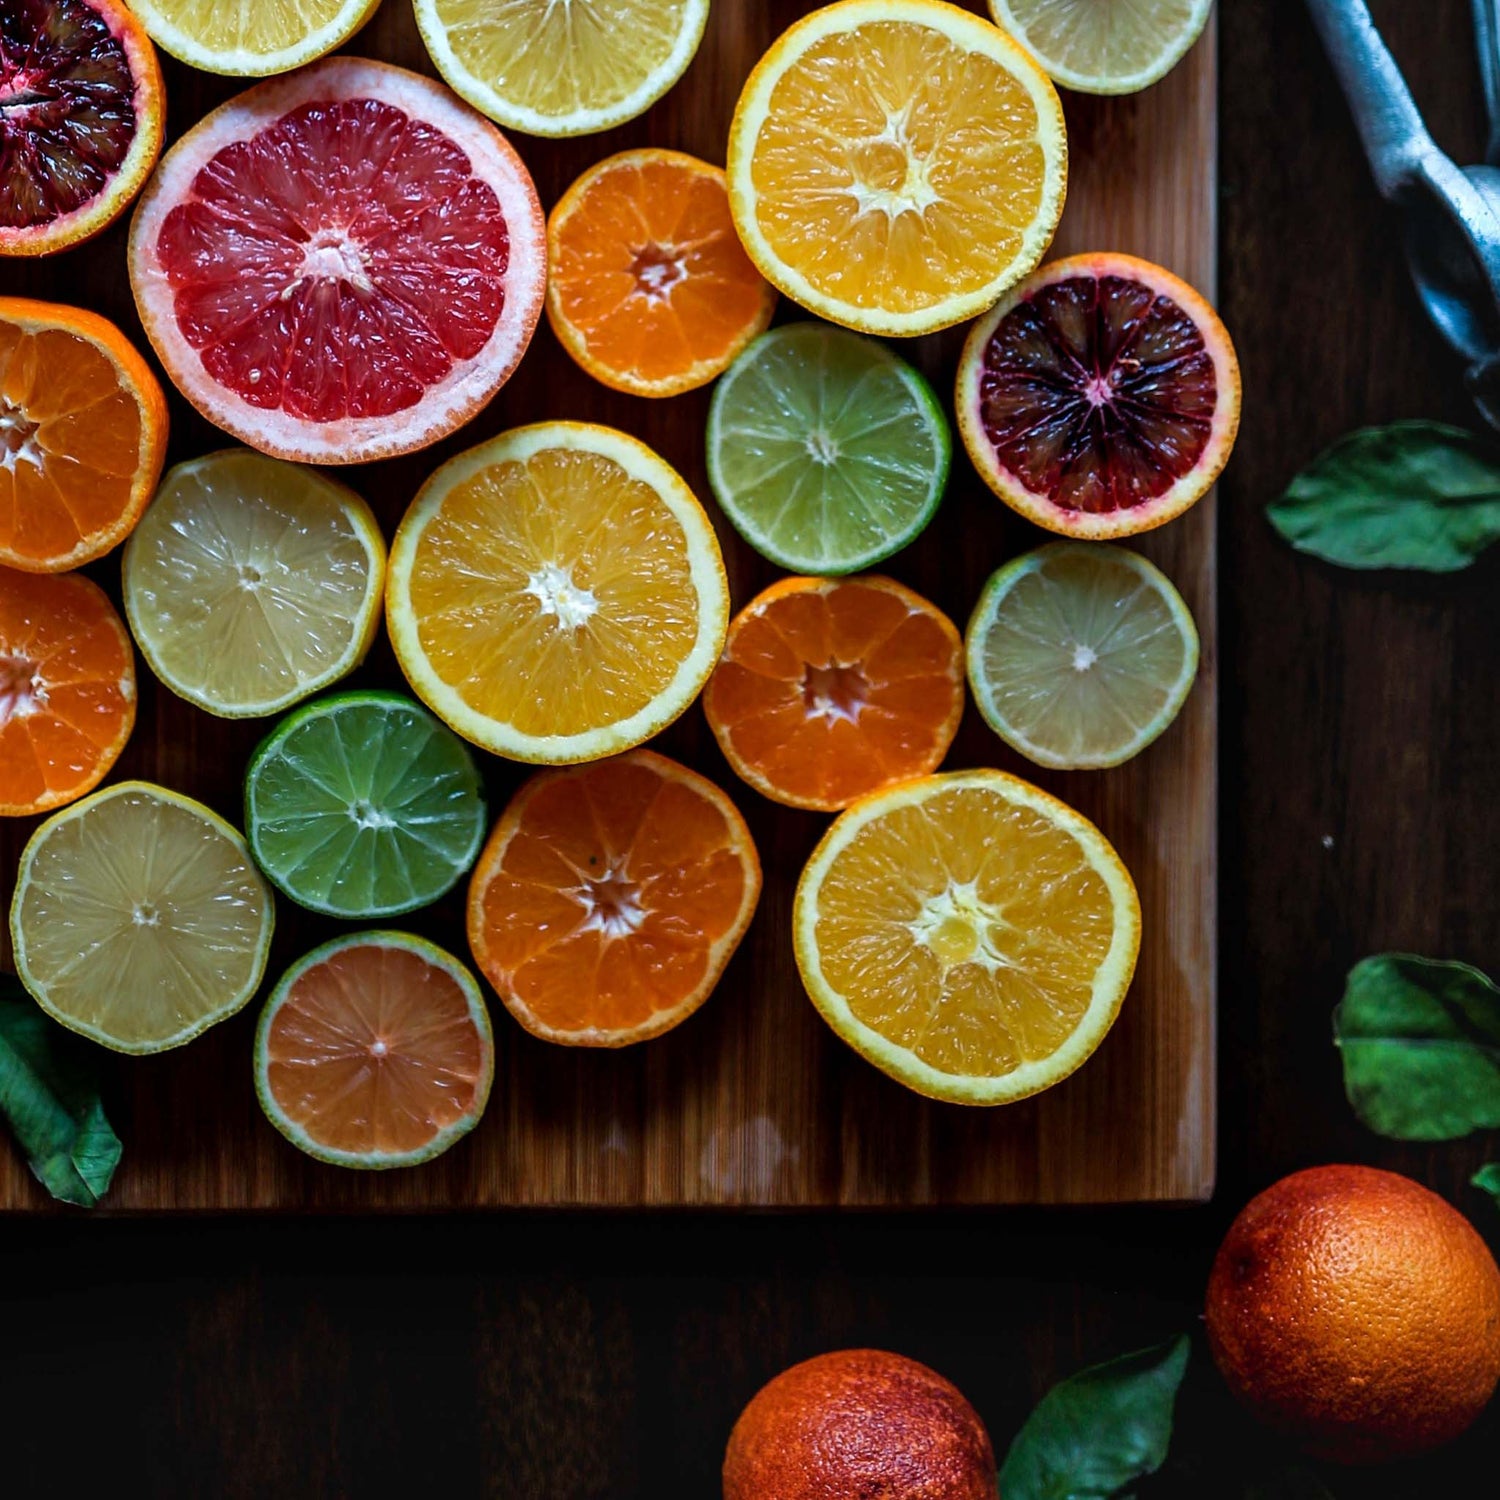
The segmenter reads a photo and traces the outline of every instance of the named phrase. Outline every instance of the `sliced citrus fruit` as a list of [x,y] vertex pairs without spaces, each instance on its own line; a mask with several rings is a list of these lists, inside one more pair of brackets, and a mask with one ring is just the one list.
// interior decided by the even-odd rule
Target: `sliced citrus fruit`
[[703,710],[734,772],[764,795],[792,806],[833,812],[868,794],[937,769],[957,732],[964,702],[961,640],[951,621],[928,601],[889,578],[872,575],[848,579],[784,578],[761,593],[732,621],[722,659],[705,689]]
[[798,572],[823,575],[855,572],[886,558],[915,539],[932,518],[945,488],[951,453],[949,425],[933,391],[919,372],[876,342],[820,323],[804,322],[773,328],[743,352],[716,387],[710,409],[706,454],[709,480],[724,512],[750,546],[780,566]]
[[402,694],[363,691],[325,697],[290,714],[255,750],[248,767],[244,786],[248,843],[261,869],[284,894],[318,912],[344,918],[369,918],[408,912],[437,900],[469,869],[485,836],[486,816],[481,780],[467,745],[431,715]]
[[553,0],[414,0],[417,25],[435,65],[455,92],[502,125],[534,135],[570,136],[606,130],[642,114],[682,76],[697,51],[708,16],[708,0],[570,0],[560,5]]
[[679,152],[649,147],[606,158],[576,180],[553,210],[548,222],[548,318],[564,349],[588,372],[607,385],[640,396],[668,396],[701,386],[722,372],[741,349],[770,323],[777,295],[744,253],[733,227],[722,170]]
[[1096,768],[1117,765],[1139,753],[1169,726],[1185,702],[1197,670],[1200,643],[1190,611],[1169,579],[1146,559],[1124,548],[1061,541],[1019,556],[993,574],[981,594],[968,626],[966,651],[969,682],[984,719],[1010,746],[1040,765],[1056,768]]
[[1239,425],[1241,391],[1238,361],[1227,331],[1211,307],[1189,285],[1159,266],[1122,254],[1086,254],[1049,263],[976,322],[965,343],[957,377],[956,406],[961,435],[977,470],[998,496],[1019,513],[1050,531],[1090,539],[1127,536],[1157,527],[1184,511],[1206,493],[1226,463]]
[[840,0],[797,21],[768,51],[745,84],[731,125],[727,168],[734,218],[747,251],[766,277],[790,298],[829,320],[872,333],[917,336],[972,317],[1033,269],[1050,243],[1064,204],[1067,147],[1062,109],[1054,88],[1027,52],[989,22],[939,0]]
[[468,932],[475,959],[512,1014],[534,1035],[564,1044],[615,1047],[654,1037],[681,1023],[707,999],[750,923],[761,887],[761,869],[749,830],[733,803],[720,789],[693,771],[651,751],[639,750],[589,766],[539,773],[524,785],[501,817],[477,865],[469,891]]
[[268,998],[257,1028],[254,1063],[257,1094],[268,1119],[291,1143],[322,1162],[356,1168],[392,1168],[419,1164],[438,1156],[476,1126],[488,1101],[494,1073],[494,1046],[489,1018],[478,985],[466,967],[441,948],[408,933],[377,931],[344,936],[323,944],[291,966]]
[[148,365],[111,322],[82,309],[15,298],[0,298],[0,563],[30,571],[61,571],[97,558],[119,543],[135,524],[154,491],[163,463],[169,429],[165,395]]
[[174,383],[205,416],[250,445],[277,456],[329,463],[365,461],[422,448],[466,421],[503,386],[528,344],[541,310],[545,284],[544,224],[533,184],[518,156],[494,127],[430,79],[376,62],[340,56],[251,89],[212,112],[171,148],[136,209],[130,234],[130,278],[146,332]]
[[799,880],[794,907],[795,956],[809,995],[828,1024],[863,1057],[917,1092],[958,1103],[989,1105],[1018,1100],[1057,1083],[1089,1058],[1113,1023],[1134,971],[1141,930],[1139,902],[1129,874],[1104,836],[1077,812],[1020,779],[995,770],[971,770],[917,779],[862,800],[839,816],[815,850]]
[[14,0],[0,11],[0,255],[43,255],[79,243],[113,223],[137,194],[160,154],[164,128],[163,83],[154,48],[130,8],[116,0]]
[[487,750],[522,761],[557,763],[596,759],[640,743],[680,716],[699,693],[722,649],[729,616],[729,593],[721,554],[709,519],[680,476],[646,445],[611,428],[556,421],[515,429],[455,457],[429,478],[404,517],[393,543],[387,589],[387,625],[399,663],[419,697],[454,729]]
[[144,26],[161,48],[194,67],[219,74],[258,76],[280,73],[310,63],[348,40],[374,14],[380,0],[278,0],[274,3],[225,4],[223,0],[129,0]]
[[114,784],[53,815],[37,829],[23,852],[9,920],[18,974],[38,1003],[59,1022],[118,1052],[151,1053],[182,1045],[245,1005],[263,975],[274,921],[273,898],[238,833],[209,808],[163,787],[132,781]]
[[273,714],[341,678],[361,661],[378,628],[385,566],[385,546],[374,517],[362,498],[318,470],[297,466],[243,449],[228,449],[177,465],[168,474],[127,545],[122,563],[126,611],[137,643],[156,675],[174,692],[210,713],[227,718]]
[[997,23],[1029,49],[1056,84],[1081,92],[1108,95],[1136,92],[1162,79],[1181,59],[1203,31],[1214,0],[1093,0],[989,0],[989,8]]
[[133,655],[124,625],[102,589],[82,575],[49,577],[20,573],[0,566],[0,815],[28,815],[60,806],[91,790],[111,769],[129,738],[137,712]]

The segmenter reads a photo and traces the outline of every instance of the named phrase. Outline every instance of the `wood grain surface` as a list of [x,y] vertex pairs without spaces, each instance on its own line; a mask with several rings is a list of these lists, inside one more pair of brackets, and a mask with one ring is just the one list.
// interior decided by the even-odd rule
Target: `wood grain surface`
[[[750,935],[705,1009],[668,1037],[616,1054],[557,1048],[525,1036],[496,1002],[497,1076],[481,1127],[439,1161],[414,1170],[367,1175],[319,1165],[294,1150],[262,1119],[251,1084],[250,1053],[256,1005],[184,1049],[149,1060],[109,1059],[106,1099],[126,1150],[108,1205],[111,1211],[231,1209],[425,1209],[514,1205],[909,1205],[1201,1200],[1213,1189],[1215,1165],[1216,692],[1215,515],[1213,498],[1139,543],[1184,592],[1204,644],[1199,680],[1179,721],[1134,763],[1109,773],[1044,774],[1013,755],[969,708],[948,766],[998,765],[1037,780],[1094,819],[1118,847],[1140,888],[1145,921],[1140,966],[1118,1023],[1095,1057],[1075,1076],[1039,1098],[988,1112],[922,1101],[860,1061],[829,1033],[802,994],[790,951],[790,904],[797,873],[827,820],[774,806],[737,781],[722,760],[696,706],[659,744],[728,788],[749,819],[765,864],[766,890]],[[1130,99],[1065,98],[1071,140],[1069,196],[1056,250],[1119,249],[1161,261],[1213,297],[1215,265],[1216,78],[1212,35],[1163,84]],[[477,421],[430,451],[345,472],[390,533],[422,479],[452,453],[509,426],[556,416],[606,422],[637,434],[664,454],[710,504],[701,451],[708,392],[655,402],[618,395],[589,380],[563,353],[544,324],[515,377]],[[588,164],[629,145],[666,144],[720,161],[739,83],[776,34],[811,5],[716,0],[701,51],[683,81],[643,118],[606,135],[555,143],[516,138],[547,207]],[[143,667],[139,724],[115,775],[154,779],[203,799],[239,823],[241,767],[268,723],[216,721],[162,690]],[[987,493],[960,452],[938,520],[888,568],[963,622],[990,570],[1040,539]],[[0,266],[0,291],[90,305],[141,339],[125,273],[122,225],[87,247],[40,263]],[[348,50],[432,72],[404,0],[389,0]],[[167,62],[170,140],[241,86]],[[331,925],[282,901],[270,977],[329,933]],[[737,607],[776,576],[716,515]],[[173,392],[173,462],[226,444]],[[904,347],[946,397],[963,329]],[[462,890],[406,924],[463,955]],[[0,1152],[0,1208],[51,1207],[14,1152]],[[17,854],[33,823],[13,820],[0,830],[0,895],[8,906]],[[402,686],[384,640],[349,685]],[[520,782],[520,768],[485,757],[493,811]],[[89,570],[118,597],[118,555]]]

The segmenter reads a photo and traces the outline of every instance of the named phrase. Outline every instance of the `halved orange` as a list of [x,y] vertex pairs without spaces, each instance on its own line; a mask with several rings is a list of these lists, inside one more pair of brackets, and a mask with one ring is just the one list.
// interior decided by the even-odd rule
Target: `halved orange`
[[768,326],[776,303],[776,291],[761,277],[735,235],[723,170],[683,153],[656,147],[617,154],[593,166],[574,182],[549,216],[547,313],[552,328],[570,355],[589,373],[610,387],[644,396],[667,396],[701,386],[720,374],[747,343]]
[[536,1036],[563,1044],[615,1047],[653,1037],[681,1023],[706,1000],[750,923],[761,887],[760,864],[749,830],[729,797],[707,779],[657,753],[640,750],[587,766],[540,773],[525,784],[498,821],[471,879],[467,928],[475,959],[516,1019]]
[[930,602],[887,577],[869,575],[844,579],[784,578],[763,591],[732,621],[723,657],[705,689],[704,711],[726,757],[738,775],[766,796],[795,807],[834,812],[881,788],[936,770],[956,735],[964,704],[962,643],[954,624]]
[[136,710],[134,658],[125,625],[101,588],[81,575],[39,576],[0,567],[0,815],[30,815],[69,803],[95,787],[114,765],[133,729]]
[[32,572],[55,572],[79,566],[109,551],[131,531],[153,494],[164,461],[169,417],[163,390],[143,358],[112,323],[84,309],[19,298],[0,298],[0,563]]
[[257,1029],[254,1060],[257,1094],[270,1121],[296,1146],[323,1162],[358,1168],[390,1168],[416,1164],[434,1158],[476,1125],[487,1103],[494,1073],[494,1046],[489,1018],[477,983],[462,963],[431,943],[403,932],[369,931],[339,937],[312,951],[286,971],[267,1001]]

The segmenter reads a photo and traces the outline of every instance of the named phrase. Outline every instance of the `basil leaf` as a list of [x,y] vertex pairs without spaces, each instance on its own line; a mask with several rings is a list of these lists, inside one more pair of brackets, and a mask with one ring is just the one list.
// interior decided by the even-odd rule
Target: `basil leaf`
[[1390,952],[1364,959],[1350,970],[1343,998],[1333,1013],[1335,1045],[1341,1050],[1346,1094],[1359,1120],[1380,1135],[1403,1140],[1451,1140],[1479,1128],[1500,1127],[1500,992],[1482,972],[1464,964]]
[[1497,1206],[1500,1206],[1500,1162],[1487,1164],[1479,1169],[1470,1180],[1471,1185],[1485,1192],[1495,1199]]
[[121,1144],[106,1119],[96,1086],[96,1067],[87,1045],[48,1018],[10,975],[0,976],[0,1114],[6,1118],[35,1175],[56,1199],[92,1208],[107,1191],[121,1154]]
[[1354,431],[1331,446],[1293,479],[1282,497],[1267,508],[1271,523],[1295,548],[1351,569],[1399,568],[1443,572],[1465,568],[1500,535],[1500,453],[1467,430],[1436,423],[1413,421]]
[[1190,1345],[1186,1334],[1172,1342],[1129,1354],[1087,1369],[1053,1387],[1034,1410],[1011,1445],[998,1479],[1003,1500],[1102,1500],[1119,1495],[1130,1483],[1157,1470],[1165,1460],[1171,1433],[1175,1399],[1185,1371]]

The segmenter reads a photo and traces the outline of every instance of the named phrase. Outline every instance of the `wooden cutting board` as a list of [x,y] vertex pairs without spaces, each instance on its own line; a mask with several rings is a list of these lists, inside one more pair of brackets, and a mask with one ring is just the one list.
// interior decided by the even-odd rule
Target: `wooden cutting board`
[[[795,878],[827,819],[768,803],[732,777],[696,706],[659,744],[728,788],[748,817],[765,864],[765,894],[750,933],[709,1004],[673,1034],[617,1054],[558,1048],[524,1035],[496,1001],[497,1075],[488,1113],[475,1132],[440,1160],[413,1170],[365,1174],[319,1165],[290,1147],[260,1116],[249,1062],[257,1004],[183,1049],[151,1059],[105,1056],[106,1105],[125,1147],[108,1208],[117,1211],[252,1209],[430,1209],[536,1205],[910,1206],[1206,1199],[1213,1187],[1215,1154],[1216,720],[1216,531],[1212,498],[1139,544],[1185,594],[1203,637],[1201,676],[1177,724],[1133,763],[1111,772],[1051,774],[1022,763],[969,708],[948,766],[996,765],[1028,776],[1080,808],[1110,836],[1138,881],[1145,920],[1139,969],[1118,1023],[1091,1062],[1043,1096],[992,1111],[936,1104],[913,1095],[863,1063],[829,1032],[802,994],[791,954],[790,911]],[[1112,101],[1065,95],[1070,138],[1070,191],[1056,251],[1119,249],[1161,261],[1213,297],[1215,262],[1216,78],[1212,31],[1167,80],[1142,95]],[[474,424],[430,451],[346,472],[390,533],[423,478],[453,453],[512,425],[555,417],[607,422],[640,436],[674,463],[714,511],[702,463],[708,391],[656,402],[616,394],[590,380],[561,351],[544,323],[516,376]],[[776,34],[811,6],[794,0],[715,0],[705,40],[685,79],[644,117],[606,135],[556,143],[516,139],[548,208],[588,164],[625,147],[666,144],[720,162],[739,84]],[[993,567],[1040,540],[977,481],[960,449],[938,519],[887,571],[937,601],[961,625]],[[116,775],[157,780],[203,799],[239,823],[241,768],[267,724],[217,721],[161,690],[143,666],[139,723]],[[88,305],[117,321],[145,348],[127,285],[123,224],[90,245],[38,263],[0,263],[0,291]],[[388,0],[349,50],[432,72],[405,0]],[[170,138],[243,86],[166,62]],[[271,977],[334,928],[282,899]],[[776,576],[716,515],[737,608]],[[38,1210],[51,1206],[14,1149],[0,1145],[0,1208]],[[903,346],[945,396],[950,392],[962,328]],[[172,462],[209,451],[228,441],[174,395]],[[405,924],[464,954],[461,890]],[[9,819],[0,830],[0,896],[8,909],[18,855],[35,822]],[[350,685],[403,686],[383,639]],[[521,768],[485,757],[492,809],[498,810],[522,777]],[[88,569],[118,599],[118,553]]]

